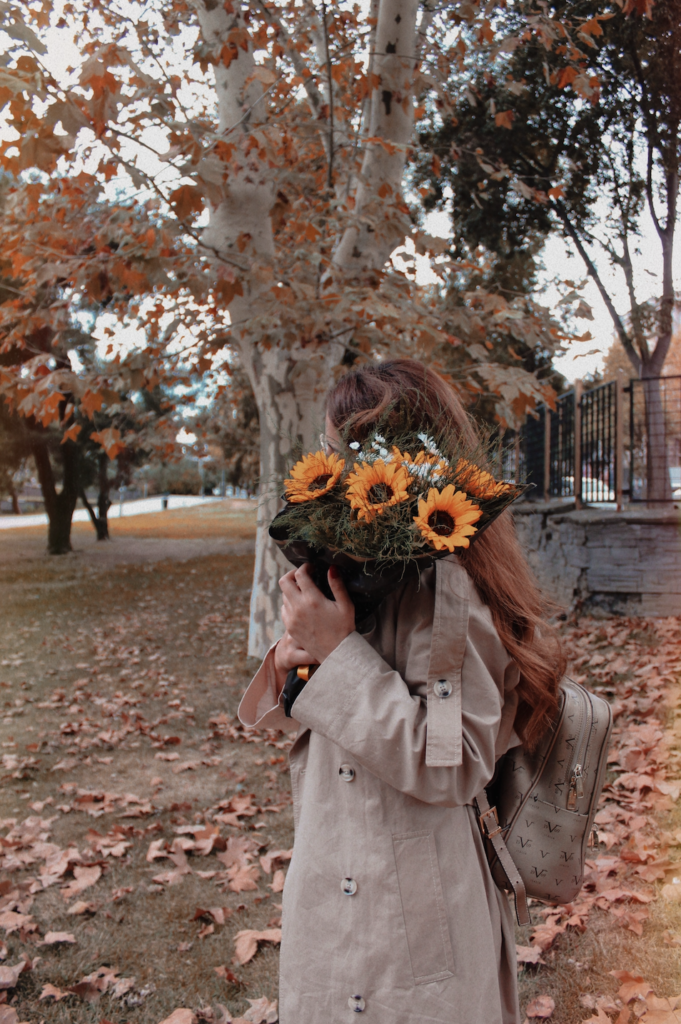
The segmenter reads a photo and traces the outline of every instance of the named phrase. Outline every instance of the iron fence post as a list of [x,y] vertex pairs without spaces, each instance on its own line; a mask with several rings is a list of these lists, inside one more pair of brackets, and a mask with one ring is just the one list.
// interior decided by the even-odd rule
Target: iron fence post
[[581,435],[581,416],[582,380],[575,380],[574,385],[574,464],[573,471],[575,506],[579,510],[582,506],[582,468]]
[[635,439],[634,408],[635,401],[634,386],[634,380],[630,379],[629,385],[630,407],[630,450],[629,473],[629,497],[630,501],[634,501],[634,461]]
[[550,498],[551,492],[550,470],[551,464],[551,413],[547,404],[544,404],[544,500],[548,502]]
[[618,511],[622,511],[623,505],[624,473],[624,375],[623,369],[618,369],[616,383],[615,429],[616,433],[615,470],[615,486],[616,506]]

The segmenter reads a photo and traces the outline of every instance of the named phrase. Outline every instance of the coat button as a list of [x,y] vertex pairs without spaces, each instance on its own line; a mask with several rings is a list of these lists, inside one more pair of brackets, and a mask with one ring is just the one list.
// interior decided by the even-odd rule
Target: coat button
[[358,886],[356,881],[352,878],[344,878],[341,883],[341,889],[344,894],[349,896],[353,896],[357,891]]
[[447,679],[440,679],[435,682],[434,687],[434,692],[437,697],[444,698],[449,697],[452,692],[452,685]]
[[352,782],[355,777],[355,770],[348,764],[342,764],[339,769],[339,775],[342,780],[346,782]]
[[359,1013],[364,1011],[365,1007],[365,1000],[359,995],[353,995],[348,1000],[348,1006],[355,1012]]

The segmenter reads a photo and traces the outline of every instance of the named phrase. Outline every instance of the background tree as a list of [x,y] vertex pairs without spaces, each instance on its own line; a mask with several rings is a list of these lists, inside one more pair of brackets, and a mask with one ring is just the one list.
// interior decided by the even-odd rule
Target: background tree
[[219,451],[221,460],[216,467],[224,478],[225,483],[235,488],[242,488],[252,495],[258,492],[260,465],[260,437],[258,407],[248,377],[241,367],[235,366],[231,371],[228,385],[223,387],[220,392],[205,410],[197,417],[195,426],[208,446]]
[[[251,618],[250,651],[258,655],[280,627],[276,583],[282,566],[267,536],[292,443],[313,444],[329,380],[355,359],[388,351],[410,353],[443,367],[454,343],[469,348],[470,364],[495,363],[476,330],[451,336],[443,320],[441,299],[457,269],[451,260],[438,263],[439,285],[426,290],[388,257],[407,237],[423,253],[439,249],[417,225],[418,215],[404,188],[416,144],[415,123],[426,114],[425,98],[449,112],[459,91],[450,81],[451,55],[465,31],[485,49],[507,45],[493,30],[491,18],[504,8],[461,1],[441,10],[420,9],[416,0],[378,0],[365,12],[348,2],[320,8],[287,0],[172,0],[131,12],[130,5],[69,3],[63,8],[83,59],[71,77],[57,82],[44,66],[41,33],[58,16],[50,0],[5,4],[3,26],[13,41],[0,85],[16,137],[0,144],[0,162],[16,181],[13,226],[3,230],[14,277],[24,281],[22,301],[34,309],[41,289],[57,289],[64,302],[93,296],[124,324],[136,323],[148,339],[142,372],[151,379],[169,351],[197,373],[204,373],[227,344],[236,350],[251,383],[259,412],[261,501]],[[521,366],[510,376],[493,366],[477,378],[500,402],[500,416],[511,419],[550,391]],[[120,357],[116,379],[90,389],[107,410],[129,386],[130,361]],[[480,295],[457,310],[457,321],[497,323],[495,307],[480,303]],[[541,11],[527,21],[552,50],[562,29]],[[23,347],[27,335],[6,310],[5,346]],[[13,402],[24,384],[6,374],[2,389]],[[73,382],[49,367],[51,395]],[[40,313],[58,336],[60,321],[51,305]],[[516,319],[532,314],[517,308]]]
[[[448,120],[432,114],[430,131],[422,133],[421,142],[437,159],[437,173],[422,159],[418,177],[431,183],[426,205],[443,205],[452,194],[457,254],[468,254],[479,244],[492,254],[498,288],[524,291],[535,270],[541,247],[548,234],[557,230],[572,242],[600,293],[634,374],[649,381],[646,385],[647,491],[650,501],[668,500],[671,496],[662,424],[663,412],[658,379],[671,343],[674,302],[673,259],[678,203],[681,109],[681,3],[677,0],[623,0],[609,12],[601,3],[553,4],[550,11],[558,19],[569,18],[575,32],[564,45],[574,50],[575,65],[566,67],[560,63],[561,46],[548,51],[542,40],[523,29],[529,7],[514,4],[502,17],[507,31],[516,33],[514,45],[483,66],[476,49],[463,52],[452,77],[473,77]],[[646,211],[650,216],[659,242],[660,288],[655,302],[643,301],[634,258],[641,241]],[[628,294],[628,311],[619,311],[599,267],[603,256],[620,272]]]

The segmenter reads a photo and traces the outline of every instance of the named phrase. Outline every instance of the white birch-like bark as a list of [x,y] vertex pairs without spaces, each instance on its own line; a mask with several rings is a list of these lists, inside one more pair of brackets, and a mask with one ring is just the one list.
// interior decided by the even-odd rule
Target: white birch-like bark
[[[260,418],[261,444],[261,482],[249,634],[249,654],[260,657],[282,632],[278,578],[290,568],[268,536],[268,526],[281,505],[280,497],[290,452],[297,442],[307,448],[317,445],[315,434],[323,429],[323,399],[334,367],[341,360],[343,349],[337,345],[310,346],[290,349],[274,345],[268,348],[258,344],[258,332],[252,325],[274,282],[263,272],[275,257],[271,212],[276,197],[275,170],[260,159],[255,148],[246,157],[245,144],[250,136],[264,134],[268,111],[264,87],[253,75],[257,68],[250,43],[247,51],[239,47],[229,66],[215,65],[215,84],[219,113],[219,128],[239,153],[231,167],[222,200],[210,208],[210,219],[202,239],[219,257],[250,265],[251,271],[239,275],[244,294],[233,298],[229,307],[232,324],[231,332],[254,391]],[[235,6],[231,15],[215,0],[194,0],[204,41],[216,52],[229,42],[230,34],[245,27],[242,7]]]
[[[252,270],[240,276],[244,294],[231,301],[232,335],[252,384],[260,415],[261,443],[261,487],[249,635],[249,654],[260,657],[282,631],[278,577],[289,568],[267,535],[267,529],[278,509],[289,454],[296,443],[308,448],[316,446],[315,432],[323,428],[323,403],[329,380],[342,357],[343,347],[332,343],[296,349],[260,346],[251,324],[258,313],[259,298],[273,285],[261,269],[275,259],[271,212],[276,196],[275,171],[259,158],[255,147],[247,157],[244,145],[250,136],[263,131],[269,113],[264,87],[254,74],[256,67],[251,44],[228,64],[215,65],[215,83],[219,112],[219,126],[243,157],[233,162],[222,200],[212,207],[203,240],[221,258],[252,264]],[[393,211],[392,197],[400,193],[407,148],[413,129],[413,82],[416,65],[418,0],[379,0],[373,67],[381,82],[371,97],[369,136],[384,139],[394,150],[389,152],[376,143],[368,144],[355,194],[355,222],[345,232],[335,253],[335,265],[350,277],[366,269],[382,267],[405,233],[405,219]],[[234,13],[227,13],[219,0],[193,0],[204,39],[215,53],[229,42],[230,34],[246,27],[242,7],[234,5]],[[379,198],[379,187],[390,186],[387,198]]]
[[[414,118],[413,86],[417,61],[417,28],[418,0],[380,0],[373,71],[381,80],[372,94],[367,146],[355,195],[355,222],[346,229],[334,256],[334,263],[352,277],[366,270],[382,268],[393,250],[404,240],[406,220],[394,210],[391,199],[401,192],[407,148],[412,137]],[[386,202],[379,200],[379,189],[385,185],[390,189]],[[395,148],[391,150],[372,140],[377,138]]]
[[283,481],[292,450],[298,445],[305,450],[318,448],[318,435],[324,428],[324,399],[333,371],[342,357],[342,346],[322,343],[316,350],[297,348],[287,350],[277,347],[266,349],[255,346],[242,350],[242,357],[254,389],[260,416],[260,455],[261,471],[255,563],[250,613],[249,655],[261,658],[273,641],[284,633],[280,612],[279,577],[292,568],[269,538],[268,527],[282,505]]

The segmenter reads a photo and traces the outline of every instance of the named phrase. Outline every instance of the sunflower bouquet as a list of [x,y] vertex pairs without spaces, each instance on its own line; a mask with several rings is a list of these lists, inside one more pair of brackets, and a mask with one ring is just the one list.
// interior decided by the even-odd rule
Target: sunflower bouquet
[[461,441],[454,447],[446,439],[412,431],[390,436],[379,427],[362,442],[343,440],[336,450],[320,450],[304,455],[293,466],[285,483],[286,505],[271,524],[270,534],[292,564],[312,563],[318,585],[327,593],[326,571],[332,563],[339,567],[354,603],[377,604],[410,570],[429,567],[436,558],[467,548],[502,511],[525,491],[525,486],[497,480],[483,465],[490,465],[491,444],[482,442],[473,450]]

